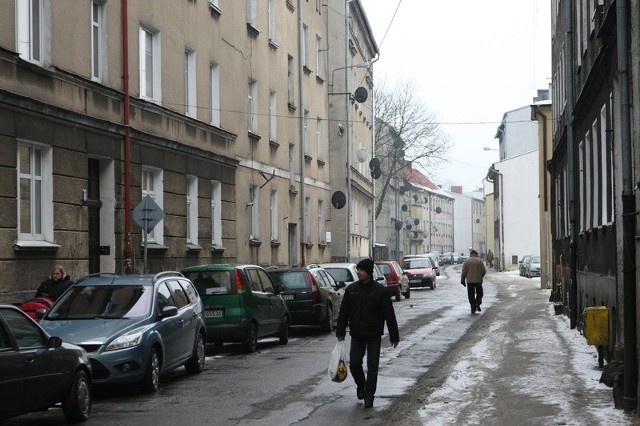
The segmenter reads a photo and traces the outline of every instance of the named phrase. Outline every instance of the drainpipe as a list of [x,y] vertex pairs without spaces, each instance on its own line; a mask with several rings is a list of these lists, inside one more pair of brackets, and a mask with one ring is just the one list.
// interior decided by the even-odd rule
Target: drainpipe
[[[371,259],[376,260],[375,256],[376,238],[377,233],[376,230],[376,179],[372,177],[372,192],[373,196],[372,209],[372,244]],[[376,141],[375,112],[375,91],[372,89],[371,98],[372,131],[372,158],[376,156]],[[376,57],[370,60],[368,72],[371,72],[373,80],[373,64],[379,59],[379,55],[376,53]]]
[[349,51],[349,31],[350,9],[350,3],[354,0],[347,0],[345,3],[345,25],[344,30],[345,44],[344,48],[345,74],[345,83],[346,93],[345,97],[346,131],[346,146],[347,190],[347,203],[346,238],[346,262],[351,262],[351,234],[352,212],[352,174],[351,170],[352,142],[350,115],[350,105],[349,107],[350,95],[348,92],[350,86],[349,75],[350,69],[348,65]]
[[636,216],[632,177],[632,163],[633,153],[631,141],[630,105],[628,51],[629,47],[628,33],[629,29],[629,21],[627,1],[616,1],[618,59],[618,75],[620,87],[620,134],[622,185],[622,220],[623,244],[622,267],[623,280],[624,366],[624,386],[623,409],[628,412],[636,409],[637,402],[636,305],[635,238]]
[[302,0],[298,0],[298,54],[299,60],[298,75],[300,114],[299,126],[300,148],[300,212],[301,223],[300,248],[301,256],[300,263],[301,267],[306,265],[306,247],[304,239],[306,235],[305,208],[305,163],[304,140],[304,106],[303,77],[304,73],[303,66],[304,47],[302,43],[303,25],[302,11],[303,5]]
[[130,117],[129,67],[128,30],[128,0],[122,0],[122,23],[123,27],[122,31],[123,45],[123,90],[124,94],[123,105],[123,124],[125,128],[124,143],[123,149],[124,163],[124,231],[124,273],[129,274],[133,273],[132,260],[131,221],[131,154]]

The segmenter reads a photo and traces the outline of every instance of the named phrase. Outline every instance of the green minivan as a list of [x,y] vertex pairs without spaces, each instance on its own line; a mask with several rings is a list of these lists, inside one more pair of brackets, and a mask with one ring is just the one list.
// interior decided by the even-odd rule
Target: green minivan
[[268,337],[278,337],[281,344],[288,344],[290,316],[286,303],[279,294],[267,272],[258,265],[207,264],[187,267],[181,272],[194,283],[203,302],[207,341],[220,346],[226,342],[242,343],[246,352],[256,352],[258,339]]

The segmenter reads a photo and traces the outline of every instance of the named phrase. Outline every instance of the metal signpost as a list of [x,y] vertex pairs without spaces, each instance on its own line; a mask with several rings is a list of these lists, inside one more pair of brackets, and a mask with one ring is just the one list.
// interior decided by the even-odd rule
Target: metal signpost
[[164,217],[164,213],[160,206],[147,194],[133,210],[133,220],[139,225],[143,231],[144,239],[144,260],[143,273],[146,273],[147,267],[147,245],[148,235],[153,229]]

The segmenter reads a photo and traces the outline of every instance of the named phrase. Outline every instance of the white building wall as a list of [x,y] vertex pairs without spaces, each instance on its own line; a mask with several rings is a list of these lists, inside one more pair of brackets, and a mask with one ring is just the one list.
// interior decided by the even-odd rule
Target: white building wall
[[[538,182],[537,149],[494,164],[495,168],[500,172],[501,176],[500,200],[497,201],[502,204],[502,220],[504,264],[504,270],[514,270],[518,268],[517,262],[524,256],[531,254],[538,255],[540,244],[538,199],[539,191]],[[512,261],[514,256],[518,257],[516,263]]]
[[472,198],[463,194],[453,192],[449,193],[454,197],[454,252],[459,252],[468,253],[472,243]]

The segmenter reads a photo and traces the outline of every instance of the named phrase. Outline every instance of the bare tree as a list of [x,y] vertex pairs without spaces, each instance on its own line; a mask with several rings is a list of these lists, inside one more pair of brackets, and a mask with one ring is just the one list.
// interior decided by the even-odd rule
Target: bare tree
[[375,130],[375,154],[380,162],[381,175],[379,181],[381,188],[377,203],[375,214],[376,219],[380,215],[384,201],[390,186],[397,180],[401,182],[401,171],[404,166],[409,165],[414,168],[420,168],[429,176],[428,168],[437,161],[447,161],[447,157],[451,144],[449,138],[440,128],[435,116],[417,96],[413,82],[400,81],[391,89],[382,84],[374,89],[376,125]]

